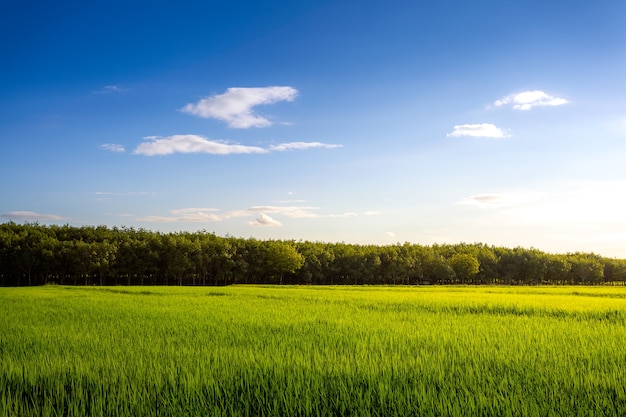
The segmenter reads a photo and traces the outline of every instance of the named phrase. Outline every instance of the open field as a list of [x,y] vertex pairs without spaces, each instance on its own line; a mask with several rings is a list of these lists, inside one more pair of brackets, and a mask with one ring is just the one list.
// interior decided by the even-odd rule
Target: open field
[[0,416],[271,416],[326,415],[393,416],[626,416],[626,287],[365,287],[69,287],[49,286],[33,288],[0,288]]

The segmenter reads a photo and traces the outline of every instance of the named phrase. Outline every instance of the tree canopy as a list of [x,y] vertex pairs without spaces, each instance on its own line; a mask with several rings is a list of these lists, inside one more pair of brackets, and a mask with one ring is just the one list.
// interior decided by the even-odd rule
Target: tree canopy
[[302,241],[262,240],[219,236],[205,231],[197,232],[159,233],[142,229],[97,227],[49,226],[32,223],[18,224],[11,222],[0,224],[0,286],[42,285],[49,283],[80,285],[227,285],[239,283],[262,284],[310,284],[395,285],[440,284],[573,285],[626,284],[626,260],[603,257],[590,253],[549,254],[533,248],[508,248],[466,243],[427,246],[409,243],[379,246]]

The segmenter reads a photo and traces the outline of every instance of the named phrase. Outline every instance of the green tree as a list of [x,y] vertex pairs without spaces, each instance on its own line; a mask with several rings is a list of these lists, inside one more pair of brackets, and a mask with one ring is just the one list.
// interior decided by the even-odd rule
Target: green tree
[[461,253],[456,253],[450,257],[448,261],[456,277],[462,284],[469,283],[479,272],[480,265],[478,259],[473,255]]
[[566,283],[571,269],[571,264],[568,260],[566,256],[562,255],[549,255],[546,264],[545,280],[549,283],[554,285],[558,285]]
[[283,284],[283,277],[285,273],[293,273],[300,269],[304,263],[304,257],[298,252],[293,243],[280,241],[268,241],[264,243],[263,248],[265,253],[266,267],[271,277],[278,277],[278,283]]
[[600,259],[596,255],[574,254],[569,257],[571,268],[569,272],[571,283],[588,285],[591,284],[597,284],[603,282],[604,276],[604,265]]
[[423,259],[422,263],[424,272],[424,280],[430,283],[447,284],[452,284],[455,278],[455,274],[449,262],[440,254],[436,252],[431,248],[429,248],[423,252]]

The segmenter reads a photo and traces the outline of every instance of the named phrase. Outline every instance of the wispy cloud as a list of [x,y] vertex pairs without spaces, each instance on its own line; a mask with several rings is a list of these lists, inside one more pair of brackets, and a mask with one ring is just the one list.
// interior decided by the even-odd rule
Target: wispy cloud
[[248,223],[257,226],[262,225],[272,225],[277,226],[283,224],[270,216],[282,216],[287,218],[306,219],[331,218],[343,218],[361,216],[366,216],[380,213],[371,211],[362,213],[349,212],[336,214],[323,214],[319,213],[319,207],[303,206],[253,206],[248,208],[239,210],[225,211],[213,208],[187,208],[170,210],[170,215],[166,216],[146,216],[138,218],[138,221],[162,223],[187,222],[219,222],[237,218],[250,217],[256,218]]
[[330,214],[324,217],[335,218],[350,218],[359,216],[359,214],[355,212],[345,212],[347,213],[334,214]]
[[265,214],[260,214],[257,218],[252,221],[249,222],[250,225],[257,227],[279,226],[282,226],[282,223],[276,220]]
[[5,218],[14,220],[31,221],[47,221],[62,220],[65,219],[61,216],[51,214],[45,214],[29,211],[11,211],[13,212],[4,213],[0,214],[0,218]]
[[588,225],[613,224],[616,232],[625,230],[626,224],[623,214],[626,210],[626,182],[576,182],[567,184],[561,184],[552,190],[545,190],[499,193],[490,193],[473,195],[461,200],[457,204],[489,209],[499,209],[500,213],[526,223],[551,225],[575,225],[579,226]]
[[109,195],[109,196],[113,195],[117,196],[134,195],[144,196],[149,195],[155,195],[158,193],[154,192],[109,192],[97,191],[99,192],[95,192],[95,194],[101,196],[105,196]]
[[232,144],[227,142],[210,140],[198,135],[175,135],[167,137],[162,137],[152,136],[144,138],[146,142],[141,143],[132,153],[150,156],[159,155],[167,155],[175,153],[202,153],[218,155],[241,154],[252,154],[267,153],[267,150],[259,147],[249,146],[237,144]]
[[225,220],[224,215],[215,214],[219,209],[209,208],[185,208],[181,209],[170,210],[171,216],[151,216],[141,217],[136,220],[140,221],[162,223],[187,222],[213,222]]
[[453,132],[447,134],[448,137],[464,137],[462,136],[475,137],[502,138],[511,136],[506,133],[499,128],[493,124],[485,123],[480,124],[471,124],[455,125]]
[[111,200],[112,197],[127,196],[153,196],[158,194],[155,192],[107,192],[99,191],[94,193],[97,196],[96,201],[106,201]]
[[117,153],[121,153],[125,152],[125,148],[124,146],[119,144],[105,143],[100,146],[101,149],[111,152]]
[[521,192],[513,192],[511,193],[489,193],[473,195],[465,198],[458,202],[459,205],[469,205],[484,208],[496,208],[515,205],[532,201],[539,199],[542,194],[541,193]]
[[225,121],[229,127],[236,128],[267,127],[273,124],[270,120],[253,112],[254,106],[271,104],[283,101],[293,101],[299,92],[290,86],[271,86],[273,87],[249,88],[228,88],[225,93],[211,96],[202,99],[196,103],[190,103],[184,106],[180,111],[205,118],[212,118]]
[[119,213],[107,212],[106,214],[110,216],[122,217],[125,218],[134,217],[132,214],[128,213]]
[[99,90],[94,91],[94,94],[102,94],[119,93],[127,91],[127,89],[122,87],[118,85],[107,85],[105,86]]
[[532,91],[528,91],[512,94],[495,101],[493,106],[498,107],[509,105],[512,105],[512,108],[516,110],[529,110],[534,107],[547,106],[560,106],[568,103],[568,100],[550,95],[541,90],[536,90]]
[[494,208],[499,207],[504,204],[506,204],[507,199],[505,194],[480,194],[467,197],[458,202],[457,204],[466,205],[470,205],[479,207]]
[[326,144],[318,142],[299,142],[285,143],[277,145],[272,145],[268,148],[230,143],[226,141],[211,140],[199,135],[176,135],[165,137],[151,136],[144,138],[145,142],[141,143],[132,153],[150,156],[161,155],[167,155],[175,153],[203,153],[217,155],[244,154],[265,154],[271,152],[276,152],[294,150],[305,150],[319,148],[329,149],[342,147],[342,145],[330,144]]
[[546,224],[577,225],[575,226],[591,225],[595,228],[602,224],[611,226],[612,230],[616,232],[626,230],[626,221],[623,214],[626,210],[626,182],[582,182],[565,185],[558,190],[546,193],[539,199],[531,204],[513,207],[507,210],[506,214],[528,222]]
[[284,143],[276,145],[272,145],[268,148],[273,151],[280,151],[301,150],[305,150],[319,148],[323,148],[327,149],[338,148],[342,147],[344,145],[334,144],[328,144],[317,142],[292,142],[288,143]]
[[592,242],[613,243],[617,243],[626,244],[626,233],[616,233],[608,232],[606,233],[602,233],[592,237],[593,238],[587,239]]
[[254,206],[246,209],[247,212],[256,213],[273,213],[282,215],[287,217],[296,218],[314,218],[320,216],[315,211],[319,210],[319,207],[299,206]]

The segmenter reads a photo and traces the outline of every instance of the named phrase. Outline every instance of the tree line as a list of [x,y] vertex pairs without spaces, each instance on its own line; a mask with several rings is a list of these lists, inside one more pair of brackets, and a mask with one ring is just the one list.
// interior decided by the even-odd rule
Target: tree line
[[11,222],[0,224],[0,286],[43,285],[53,283],[65,285],[195,285],[268,284],[290,284],[415,285],[436,284],[575,285],[626,284],[626,260],[604,257],[590,253],[549,254],[536,249],[495,247],[480,243],[438,244],[428,246],[408,243],[381,246],[302,241],[260,240],[252,238],[221,237],[207,231],[164,233],[132,228],[56,225],[47,226],[36,223],[17,224]]

